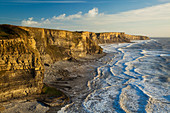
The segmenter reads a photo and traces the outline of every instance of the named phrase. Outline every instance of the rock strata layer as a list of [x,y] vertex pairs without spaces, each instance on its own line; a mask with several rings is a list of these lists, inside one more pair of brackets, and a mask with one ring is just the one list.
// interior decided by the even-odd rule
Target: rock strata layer
[[38,28],[27,27],[8,25],[0,25],[0,102],[9,100],[14,98],[32,95],[33,94],[37,94],[41,93],[41,90],[43,86],[44,64],[48,65],[55,62],[55,61],[82,58],[89,54],[102,54],[102,48],[98,44],[106,43],[123,42],[130,42],[130,39],[148,39],[147,37],[139,36],[126,35],[125,33],[118,33],[114,32],[106,33],[81,32],[73,32],[69,31]]

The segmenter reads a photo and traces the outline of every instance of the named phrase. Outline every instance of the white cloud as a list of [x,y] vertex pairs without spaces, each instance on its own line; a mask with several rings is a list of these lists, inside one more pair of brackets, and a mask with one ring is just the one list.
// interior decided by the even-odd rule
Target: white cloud
[[48,19],[44,20],[42,20],[42,24],[51,24],[51,21]]
[[90,11],[86,14],[89,16],[94,17],[98,15],[98,8],[94,8],[91,10],[88,10]]
[[33,20],[33,17],[31,17],[29,18],[27,19],[31,21]]
[[[33,18],[29,18],[28,20],[24,20],[22,21],[22,25],[30,26],[34,25],[35,26],[36,25],[40,27],[56,28],[71,30],[84,30],[96,32],[122,31],[126,31],[127,33],[140,34],[148,35],[153,36],[157,35],[164,36],[170,36],[170,31],[169,33],[170,27],[170,3],[166,3],[166,4],[157,5],[157,6],[148,7],[140,9],[123,12],[116,14],[109,14],[99,13],[99,12],[98,8],[94,8],[88,11],[88,13],[83,14],[81,11],[76,14],[66,16],[66,14],[58,15],[60,16],[55,16],[51,18],[45,19],[38,21],[33,21]],[[158,34],[158,28],[160,32]]]
[[72,19],[81,18],[82,16],[82,12],[81,11],[79,12],[78,13],[73,15],[69,15],[66,19],[71,20]]
[[56,20],[70,20],[78,18],[81,18],[82,16],[82,12],[81,11],[76,14],[70,15],[66,17],[66,14],[63,14],[56,17],[57,16],[53,16],[53,19]]
[[20,23],[23,25],[28,26],[38,26],[42,23],[39,23],[35,21],[33,21],[33,17],[29,17],[31,18],[28,18],[28,20],[24,20]]
[[42,22],[45,18],[41,18]]
[[57,16],[55,16],[52,18],[56,20],[65,19],[66,14],[63,14],[56,17]]
[[135,22],[155,20],[165,20],[170,19],[170,3],[166,4],[155,6],[150,7],[141,9],[133,10],[125,12],[122,12],[118,14],[105,15],[104,19],[103,17],[102,19],[106,21],[106,20],[108,21],[123,22],[123,23],[128,22]]

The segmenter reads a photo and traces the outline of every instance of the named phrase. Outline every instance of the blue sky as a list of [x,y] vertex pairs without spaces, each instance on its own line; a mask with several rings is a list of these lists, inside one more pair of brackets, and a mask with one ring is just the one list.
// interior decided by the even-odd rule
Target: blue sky
[[125,32],[129,34],[137,34],[142,35],[153,36],[170,37],[170,0],[48,0],[50,1],[44,0],[0,0],[0,24],[9,24],[26,26],[39,27],[58,29],[71,30],[81,30],[97,32]]

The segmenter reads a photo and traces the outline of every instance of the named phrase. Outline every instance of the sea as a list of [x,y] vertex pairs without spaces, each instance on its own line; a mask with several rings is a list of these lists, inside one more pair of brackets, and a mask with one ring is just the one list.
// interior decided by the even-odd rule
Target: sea
[[[87,83],[89,90],[92,90],[84,99],[82,102],[81,112],[94,113],[170,113],[170,38],[151,38],[151,40],[137,40],[131,41],[134,43],[130,43],[108,44],[100,45],[107,54],[105,58],[107,57],[106,64],[102,65],[97,68],[97,73],[95,77]],[[62,112],[78,112],[73,109],[71,110],[67,110]]]

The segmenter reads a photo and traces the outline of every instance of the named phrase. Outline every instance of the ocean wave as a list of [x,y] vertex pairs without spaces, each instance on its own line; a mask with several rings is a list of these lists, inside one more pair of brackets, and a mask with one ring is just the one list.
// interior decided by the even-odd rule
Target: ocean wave
[[[97,73],[95,77],[90,81],[89,80],[87,85],[92,92],[86,97],[82,103],[82,106],[85,112],[93,113],[98,112],[102,113],[105,112],[112,113],[139,112],[161,112],[165,113],[166,112],[170,112],[170,82],[169,55],[169,51],[162,50],[163,46],[156,40],[144,40],[140,41],[134,41],[135,43],[111,44],[106,45],[102,45],[103,51],[113,56],[106,64],[101,66],[97,68]],[[168,57],[167,59],[162,57]],[[73,110],[69,112],[74,112]]]
[[[160,51],[154,50],[150,47],[154,42],[154,46],[159,43],[155,40],[150,40],[148,41],[135,41],[135,43],[125,44],[114,45],[110,45],[102,46],[105,52],[111,53],[112,52],[118,52],[117,56],[104,66],[98,68],[98,74],[91,82],[90,80],[92,86],[96,91],[88,95],[88,97],[83,103],[84,109],[88,110],[88,112],[144,112],[155,111],[153,110],[159,108],[164,105],[164,109],[161,110],[170,112],[170,101],[169,97],[170,93],[169,86],[170,86],[168,82],[163,82],[165,83],[160,82],[159,77],[161,75],[168,75],[167,70],[162,71],[159,67],[161,66],[161,62],[164,60],[158,56],[168,56],[167,51]],[[93,85],[97,86],[99,87],[93,87]],[[148,106],[152,108],[148,109]]]

